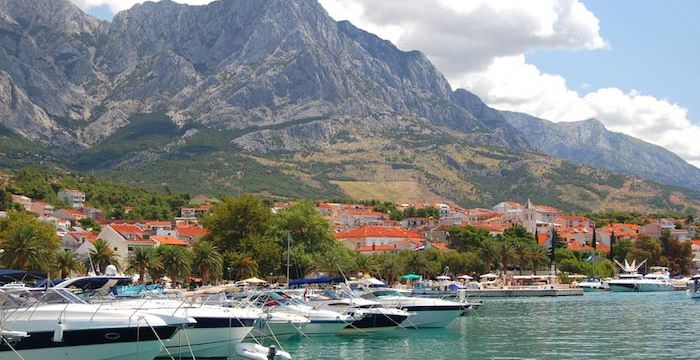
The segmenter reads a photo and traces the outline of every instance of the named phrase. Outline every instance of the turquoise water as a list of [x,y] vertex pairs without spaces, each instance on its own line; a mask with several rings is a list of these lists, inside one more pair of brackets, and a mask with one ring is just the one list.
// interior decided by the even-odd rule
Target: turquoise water
[[686,298],[683,292],[661,293],[598,293],[575,297],[507,299],[484,299],[484,306],[468,316],[459,319],[445,329],[398,330],[382,335],[342,336],[310,339],[291,339],[281,343],[283,348],[291,353],[294,359],[403,359],[612,359],[700,359],[700,301]]

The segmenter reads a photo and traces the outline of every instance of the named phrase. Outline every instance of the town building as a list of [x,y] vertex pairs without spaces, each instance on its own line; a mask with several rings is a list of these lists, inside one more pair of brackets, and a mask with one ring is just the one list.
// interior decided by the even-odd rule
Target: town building
[[65,202],[68,206],[74,209],[78,209],[84,207],[85,203],[85,194],[79,190],[71,189],[63,189],[58,192],[58,199]]

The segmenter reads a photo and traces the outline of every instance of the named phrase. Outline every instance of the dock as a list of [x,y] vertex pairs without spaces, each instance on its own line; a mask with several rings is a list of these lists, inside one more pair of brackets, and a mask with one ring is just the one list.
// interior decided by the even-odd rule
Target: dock
[[566,296],[583,296],[583,289],[579,288],[502,288],[498,289],[466,289],[462,290],[467,297],[506,297],[508,298],[513,297],[543,297]]

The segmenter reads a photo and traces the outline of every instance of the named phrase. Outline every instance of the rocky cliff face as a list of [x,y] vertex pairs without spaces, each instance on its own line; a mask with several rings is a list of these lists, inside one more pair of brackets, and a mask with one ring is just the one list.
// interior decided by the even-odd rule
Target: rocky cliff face
[[556,123],[519,113],[502,112],[506,119],[524,134],[532,145],[544,153],[563,159],[594,167],[606,169],[628,175],[638,177],[665,184],[689,188],[697,188],[700,184],[700,170],[666,149],[623,134],[608,131],[600,121],[593,119],[583,121]]
[[483,121],[456,102],[451,87],[422,53],[400,51],[390,43],[344,22],[334,22],[315,0],[223,0],[204,6],[187,6],[167,0],[141,4],[116,15],[111,23],[101,22],[85,14],[65,0],[1,0],[4,54],[6,60],[0,66],[35,105],[51,118],[69,121],[75,142],[93,146],[128,122],[129,114],[165,111],[179,124],[196,123],[209,127],[227,129],[262,126],[311,117],[364,116],[368,114],[414,115],[428,119],[432,124],[478,134],[477,139],[494,146],[527,147],[527,142],[506,122],[495,123]]

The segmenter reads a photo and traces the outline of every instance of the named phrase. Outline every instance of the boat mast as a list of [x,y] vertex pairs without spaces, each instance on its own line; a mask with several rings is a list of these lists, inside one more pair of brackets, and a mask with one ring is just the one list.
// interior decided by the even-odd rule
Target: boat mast
[[291,235],[288,231],[287,242],[287,262],[286,266],[287,268],[286,270],[287,286],[289,286],[290,276],[290,269],[291,265],[290,260],[290,247]]

